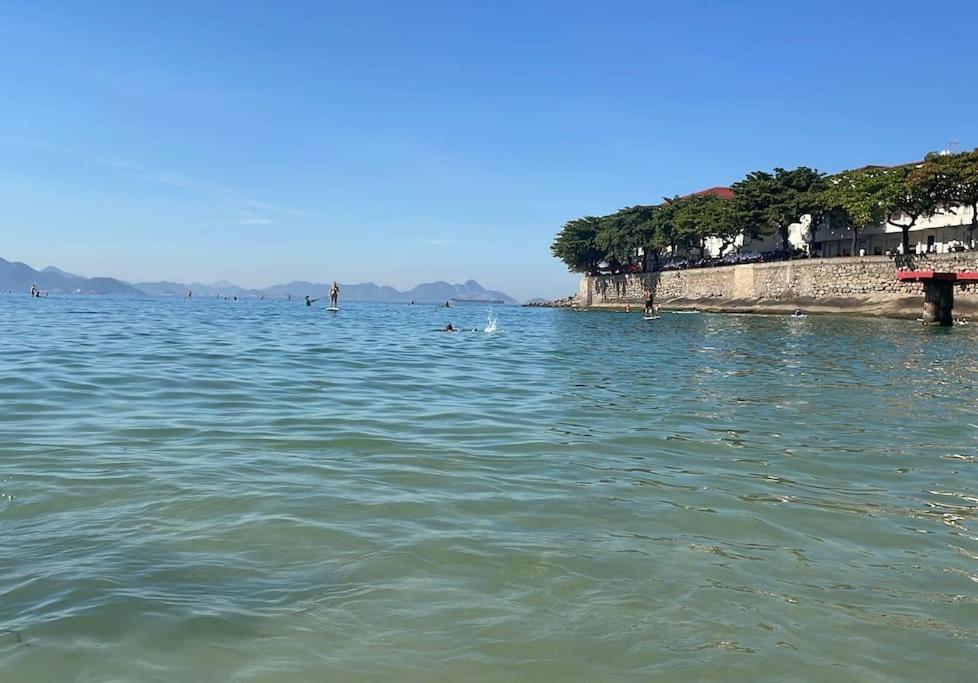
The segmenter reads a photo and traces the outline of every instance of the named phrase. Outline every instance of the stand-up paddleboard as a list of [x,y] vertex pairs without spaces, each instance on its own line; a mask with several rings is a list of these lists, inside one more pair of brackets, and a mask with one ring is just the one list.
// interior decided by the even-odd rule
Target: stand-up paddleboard
[[330,307],[326,308],[326,310],[331,312],[335,312],[339,311],[339,308],[337,307]]
[[651,316],[643,316],[643,319],[647,321],[656,320],[661,319],[661,316],[655,315]]

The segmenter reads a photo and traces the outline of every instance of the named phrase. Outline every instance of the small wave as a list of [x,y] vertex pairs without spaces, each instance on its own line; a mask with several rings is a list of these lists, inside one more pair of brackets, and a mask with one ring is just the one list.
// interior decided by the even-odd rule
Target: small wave
[[497,318],[495,314],[491,308],[487,317],[487,323],[484,332],[490,334],[497,332]]

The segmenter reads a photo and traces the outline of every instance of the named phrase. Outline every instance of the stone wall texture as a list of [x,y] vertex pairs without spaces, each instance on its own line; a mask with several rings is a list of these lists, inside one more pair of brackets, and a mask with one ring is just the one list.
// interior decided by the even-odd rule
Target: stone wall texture
[[[922,284],[898,282],[894,262],[888,257],[853,257],[801,260],[628,275],[582,277],[577,297],[579,306],[641,304],[647,286],[654,290],[657,304],[667,305],[671,301],[701,301],[722,306],[724,301],[792,302],[799,301],[877,299],[881,296],[899,297],[922,296]],[[917,269],[941,271],[978,271],[978,251],[933,255],[917,261]],[[955,287],[955,297],[958,302],[963,299],[978,303],[978,286]]]

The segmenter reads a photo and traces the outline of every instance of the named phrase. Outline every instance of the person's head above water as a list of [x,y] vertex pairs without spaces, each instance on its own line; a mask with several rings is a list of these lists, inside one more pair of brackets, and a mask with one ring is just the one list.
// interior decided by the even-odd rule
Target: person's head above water
[[445,327],[443,331],[448,332],[452,332],[456,331],[456,328],[450,323],[448,323]]

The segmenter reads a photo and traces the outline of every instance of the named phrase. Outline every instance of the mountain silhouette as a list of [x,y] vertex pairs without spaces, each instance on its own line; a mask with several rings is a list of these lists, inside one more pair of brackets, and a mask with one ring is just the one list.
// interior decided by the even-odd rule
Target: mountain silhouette
[[143,294],[140,290],[128,284],[115,279],[106,277],[86,278],[63,271],[53,266],[49,266],[40,271],[20,262],[10,262],[0,257],[0,289],[27,292],[34,283],[43,291],[54,293],[94,293],[117,294]]
[[[21,262],[10,262],[0,258],[0,289],[26,291],[35,283],[43,291],[54,293],[95,293],[184,297],[191,290],[196,297],[285,298],[290,295],[294,298],[310,297],[318,298],[327,296],[330,284],[299,281],[275,285],[262,289],[247,289],[227,281],[220,281],[210,284],[195,282],[189,284],[171,281],[143,282],[132,284],[108,277],[87,278],[64,271],[54,266],[49,266],[39,271]],[[484,289],[477,281],[469,280],[461,284],[453,284],[443,281],[424,283],[404,292],[391,287],[372,283],[340,284],[341,300],[350,301],[438,303],[453,300],[459,301],[518,303],[504,292]]]

